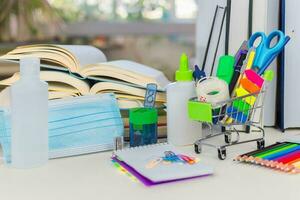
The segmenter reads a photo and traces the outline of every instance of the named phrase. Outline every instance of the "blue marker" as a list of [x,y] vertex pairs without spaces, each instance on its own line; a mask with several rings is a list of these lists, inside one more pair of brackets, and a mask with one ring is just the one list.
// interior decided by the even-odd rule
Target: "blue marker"
[[202,78],[207,76],[206,75],[204,71],[199,69],[198,65],[195,65],[195,69],[193,73],[193,77],[195,81],[196,82]]

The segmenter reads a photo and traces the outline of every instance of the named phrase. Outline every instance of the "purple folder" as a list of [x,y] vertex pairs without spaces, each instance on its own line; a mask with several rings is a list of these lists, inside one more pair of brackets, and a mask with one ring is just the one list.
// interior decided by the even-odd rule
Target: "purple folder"
[[119,164],[130,173],[134,176],[146,186],[151,186],[160,184],[173,182],[185,180],[191,179],[208,176],[208,175],[212,175],[210,174],[203,175],[191,177],[178,179],[167,180],[163,181],[155,182],[149,179],[138,172],[133,168],[127,164],[123,161],[119,160],[116,156],[113,156],[112,159],[113,160]]

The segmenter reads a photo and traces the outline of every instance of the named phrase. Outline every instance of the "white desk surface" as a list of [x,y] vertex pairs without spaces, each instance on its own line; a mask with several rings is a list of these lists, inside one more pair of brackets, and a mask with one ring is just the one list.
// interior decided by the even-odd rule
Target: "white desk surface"
[[[214,167],[215,171],[214,175],[202,178],[167,184],[150,187],[146,187],[140,183],[134,182],[125,175],[116,170],[112,165],[110,160],[111,152],[107,152],[67,158],[50,160],[46,166],[39,168],[27,170],[18,170],[9,168],[1,163],[0,168],[0,199],[7,200],[55,200],[105,200],[116,199],[140,200],[155,199],[159,200],[168,199],[174,200],[179,199],[229,200],[240,199],[246,200],[251,199],[294,200],[300,198],[300,175],[291,175],[256,166],[236,163],[232,161],[235,156],[256,149],[256,143],[250,143],[232,147],[227,150],[227,158],[224,162],[217,159],[216,149],[207,147],[203,149],[203,153],[199,155],[201,161]],[[283,135],[274,129],[266,129],[267,134],[266,143],[268,145],[280,139]],[[193,147],[183,147],[182,150],[187,153],[193,154]]]

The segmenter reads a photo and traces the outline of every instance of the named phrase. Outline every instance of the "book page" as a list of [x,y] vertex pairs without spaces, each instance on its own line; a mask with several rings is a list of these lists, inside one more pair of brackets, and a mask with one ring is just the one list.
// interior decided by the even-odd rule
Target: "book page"
[[75,62],[71,59],[68,58],[64,55],[58,51],[43,50],[39,51],[34,51],[30,50],[25,53],[19,54],[7,54],[3,56],[0,57],[0,59],[11,60],[16,60],[16,62],[19,62],[19,59],[27,57],[37,57],[41,59],[43,63],[43,61],[51,63],[51,65],[62,68],[64,68],[68,69],[73,72],[76,72],[78,67],[76,66],[76,62]]
[[[90,90],[89,84],[84,81],[71,76],[67,73],[56,71],[42,71],[41,70],[40,75],[41,80],[43,80],[47,82],[51,85],[53,84],[53,89],[54,87],[56,91],[67,92],[73,92],[74,90],[67,89],[66,85],[68,85],[76,89],[77,92],[78,90],[80,94],[85,95],[89,94],[89,90]],[[0,81],[0,85],[3,85],[8,86],[19,80],[20,77],[19,73],[15,73],[12,77]],[[50,86],[49,86],[50,91],[52,86]]]
[[[114,61],[110,61],[105,64],[112,66],[113,66],[126,70],[131,71],[138,74],[148,77],[150,77],[154,79],[158,79],[158,77],[163,76],[164,76],[162,72],[151,67],[135,62],[127,60],[116,60]],[[163,80],[166,82],[168,82],[168,80]]]
[[[2,76],[7,74],[9,75],[13,75],[14,73],[19,71],[19,60],[1,60],[1,57],[0,59],[0,63],[1,73],[0,73]],[[52,69],[67,72],[69,72],[69,69],[65,67],[59,66],[60,65],[55,66],[51,64],[47,64],[41,63],[40,66],[42,68],[48,69]]]
[[94,65],[90,65],[83,68],[80,72],[81,75],[85,77],[90,76],[106,76],[106,77],[110,76],[111,78],[118,79],[139,85],[145,86],[148,83],[154,82],[154,83],[158,84],[158,88],[163,88],[170,83],[169,81],[161,71],[155,69],[145,65],[131,61],[125,60],[117,60],[115,61],[111,61],[103,63],[99,63]]
[[139,100],[135,99],[134,100],[130,99],[127,99],[117,98],[118,105],[120,109],[128,109],[132,108],[143,107],[143,102]]
[[0,59],[18,60],[22,57],[31,56],[39,57],[44,61],[48,61],[50,66],[51,65],[58,67],[60,71],[62,67],[68,68],[71,72],[78,72],[80,68],[81,68],[85,65],[89,64],[102,62],[106,62],[106,58],[102,51],[92,46],[84,45],[67,45],[45,44],[38,44],[34,45],[30,45],[20,46],[4,55],[0,57]]
[[49,91],[48,96],[48,98],[49,100],[58,99],[70,97],[74,97],[79,96],[73,93],[64,92],[58,91]]
[[[0,107],[3,108],[9,108],[11,100],[10,99],[10,87],[7,87],[1,91],[0,94]],[[52,91],[52,90],[48,92],[48,98],[49,100],[54,99],[64,98],[69,97],[77,96],[76,93],[74,93],[66,91]]]
[[[98,82],[92,86],[90,92],[91,94],[95,94],[103,92],[113,92],[117,94],[121,94],[129,96],[137,96],[142,97],[143,100],[145,95],[146,90],[121,84],[116,83],[104,82]],[[166,100],[166,98],[165,93],[158,92],[156,96],[156,101],[165,102]]]
[[107,61],[106,57],[103,52],[95,47],[87,45],[56,45],[67,50],[73,54],[79,63],[79,68],[83,68],[86,65],[90,64],[106,62]]

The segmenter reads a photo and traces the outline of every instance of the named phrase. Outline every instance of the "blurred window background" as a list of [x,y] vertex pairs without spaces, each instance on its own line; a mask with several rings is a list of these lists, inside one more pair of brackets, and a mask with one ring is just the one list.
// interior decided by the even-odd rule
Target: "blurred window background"
[[166,21],[166,22],[171,21],[190,20],[195,19],[197,11],[197,6],[195,0],[49,0],[50,5],[59,12],[60,16],[62,16],[65,21],[71,22],[91,20],[118,20],[133,21],[140,20],[145,21],[149,20]]
[[[165,73],[170,80],[173,80],[174,73],[178,66],[180,53],[185,52],[190,56],[194,56],[195,50],[195,22],[197,15],[197,0],[0,0],[0,55],[20,45],[43,43],[82,44],[92,45],[97,47],[103,51],[109,60],[120,59],[127,59],[136,61],[159,69]],[[9,75],[15,71],[0,69],[1,75]]]

